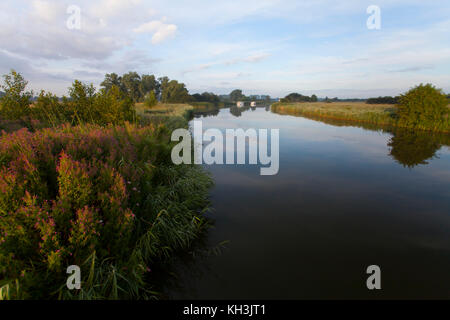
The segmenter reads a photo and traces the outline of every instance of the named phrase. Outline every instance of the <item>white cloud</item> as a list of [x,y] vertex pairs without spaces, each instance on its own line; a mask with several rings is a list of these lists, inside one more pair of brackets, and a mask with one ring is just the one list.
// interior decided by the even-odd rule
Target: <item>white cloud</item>
[[163,22],[167,19],[164,18],[160,20],[155,20],[142,24],[138,27],[133,30],[136,33],[153,33],[152,40],[152,44],[157,44],[165,40],[174,36],[177,30],[177,26],[173,24],[167,24]]
[[57,18],[61,16],[64,11],[64,7],[59,4],[51,3],[47,1],[39,0],[34,0],[32,3],[32,14],[31,14],[34,18],[39,20],[43,22],[49,23],[54,22]]

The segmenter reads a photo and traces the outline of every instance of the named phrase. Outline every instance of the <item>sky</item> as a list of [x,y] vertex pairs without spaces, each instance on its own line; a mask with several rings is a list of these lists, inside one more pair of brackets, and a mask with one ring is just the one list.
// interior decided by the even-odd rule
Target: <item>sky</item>
[[[120,74],[130,71],[167,77],[183,82],[192,94],[207,91],[226,95],[234,89],[242,89],[245,95],[268,94],[274,97],[282,97],[292,92],[342,98],[362,98],[399,94],[420,83],[430,83],[450,93],[450,1],[382,0],[349,0],[343,1],[321,0],[232,0],[222,1],[200,0],[1,0],[0,5],[0,75],[15,69],[29,81],[29,87],[36,93],[43,89],[63,96],[74,79],[99,86],[106,73],[114,72]],[[370,29],[367,25],[373,13],[366,11],[373,4],[380,9],[380,29]]]

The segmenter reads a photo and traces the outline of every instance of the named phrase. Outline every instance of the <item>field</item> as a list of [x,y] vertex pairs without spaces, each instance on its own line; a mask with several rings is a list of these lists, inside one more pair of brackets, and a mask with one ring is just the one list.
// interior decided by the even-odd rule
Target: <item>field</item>
[[[307,117],[317,117],[336,120],[341,120],[372,124],[382,126],[399,126],[396,117],[397,106],[388,104],[369,104],[358,102],[335,102],[331,103],[321,102],[315,102],[313,103],[277,103],[272,106],[272,111],[279,114],[290,115],[299,115]],[[439,132],[449,132],[450,124],[447,117],[445,122],[434,128],[426,127],[418,127],[417,129],[427,130]]]

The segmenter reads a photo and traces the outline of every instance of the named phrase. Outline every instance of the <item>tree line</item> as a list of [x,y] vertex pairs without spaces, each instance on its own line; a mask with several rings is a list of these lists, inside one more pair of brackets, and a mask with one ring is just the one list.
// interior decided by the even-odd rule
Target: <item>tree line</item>
[[312,96],[308,96],[297,93],[292,93],[288,95],[280,100],[280,102],[288,103],[297,102],[317,102],[318,100],[317,96],[313,94]]

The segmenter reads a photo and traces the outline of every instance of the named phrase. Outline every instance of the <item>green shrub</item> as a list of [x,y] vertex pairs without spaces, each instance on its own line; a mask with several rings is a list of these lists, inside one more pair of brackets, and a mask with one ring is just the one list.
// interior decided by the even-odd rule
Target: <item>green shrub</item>
[[32,116],[36,119],[45,122],[54,127],[64,123],[68,123],[76,125],[89,123],[103,125],[111,124],[116,125],[135,120],[135,111],[133,105],[133,101],[122,93],[118,87],[114,85],[107,91],[103,89],[96,93],[93,86],[84,84],[77,80],[75,80],[71,88],[69,88],[70,98],[63,97],[62,101],[50,93],[46,93],[42,91],[32,109]]
[[427,127],[431,128],[438,127],[445,125],[446,119],[446,115],[448,114],[447,101],[446,97],[441,90],[436,88],[430,84],[420,84],[406,93],[400,96],[398,107],[399,124],[403,126],[412,127]]
[[145,97],[144,102],[145,106],[150,108],[157,105],[158,102],[155,95],[154,91],[150,91]]

